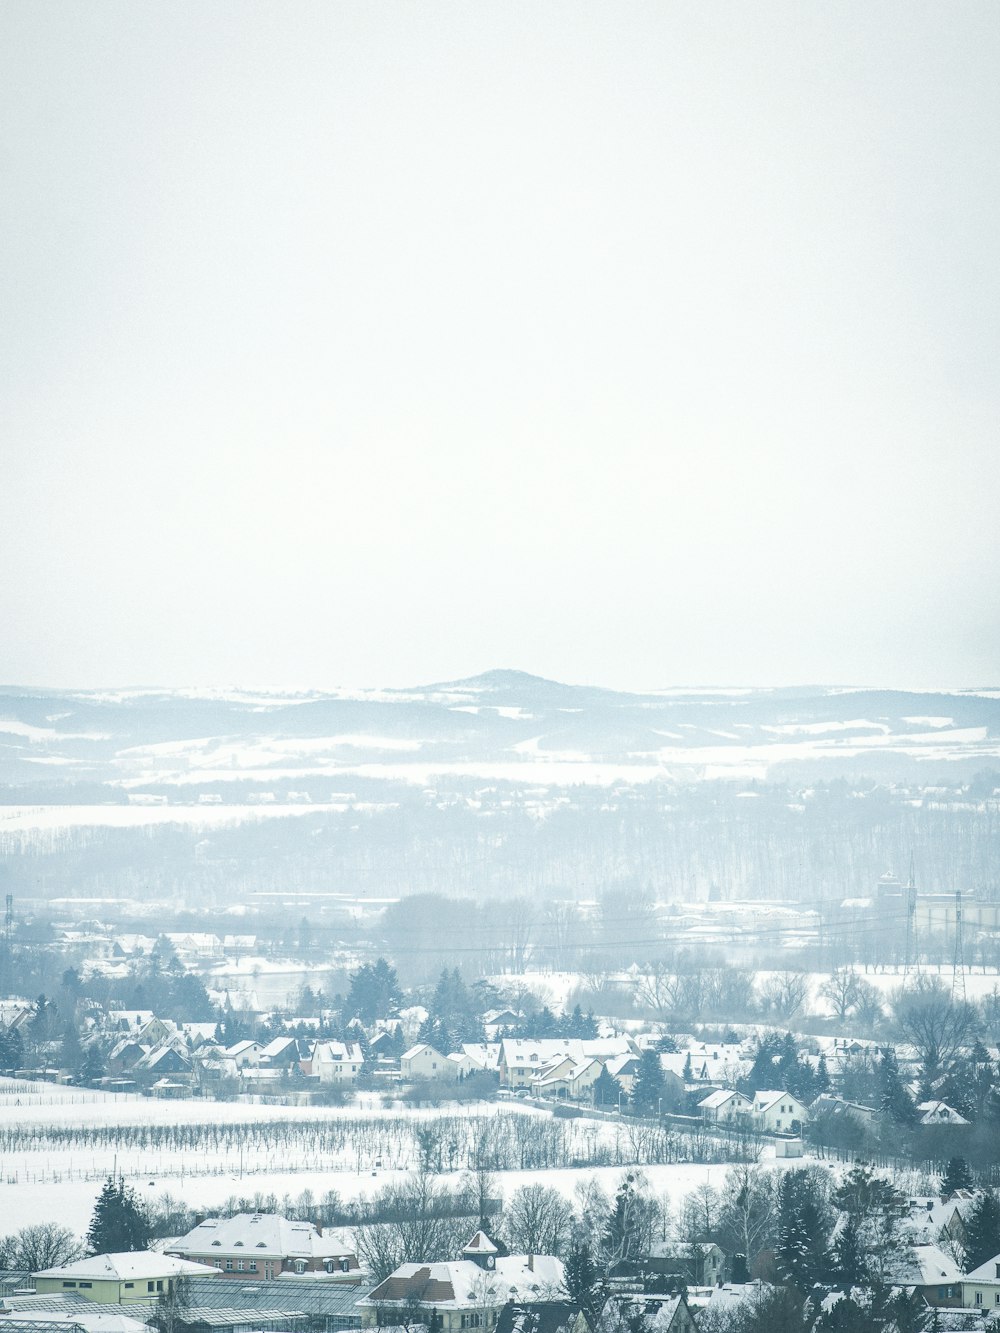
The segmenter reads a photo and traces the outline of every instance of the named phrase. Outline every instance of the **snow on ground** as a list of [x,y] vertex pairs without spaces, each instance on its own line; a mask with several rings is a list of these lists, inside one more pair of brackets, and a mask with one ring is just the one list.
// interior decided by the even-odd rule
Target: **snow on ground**
[[[292,1173],[274,1172],[239,1176],[238,1168],[217,1176],[181,1179],[148,1177],[130,1183],[142,1199],[152,1202],[166,1193],[198,1209],[218,1207],[232,1196],[252,1197],[255,1193],[297,1196],[309,1189],[319,1199],[333,1189],[345,1200],[356,1199],[404,1177],[406,1172],[380,1171],[376,1174],[323,1171]],[[27,1187],[0,1185],[0,1234],[54,1219],[81,1235],[86,1231],[101,1184],[97,1182],[72,1181]],[[610,1195],[623,1175],[623,1168],[601,1167],[592,1169],[498,1172],[498,1187],[507,1198],[519,1187],[540,1183],[558,1190],[572,1201],[578,1183],[594,1177]],[[667,1193],[674,1211],[685,1195],[706,1182],[719,1189],[724,1183],[727,1166],[684,1163],[640,1168],[659,1197]],[[458,1174],[441,1177],[442,1183],[457,1183]]]
[[[110,1136],[108,1142],[85,1147],[0,1153],[0,1234],[31,1224],[55,1219],[83,1234],[105,1175],[118,1171],[143,1198],[153,1201],[167,1193],[195,1207],[215,1208],[234,1195],[250,1197],[258,1193],[297,1197],[307,1190],[320,1197],[333,1189],[345,1200],[355,1200],[407,1176],[410,1165],[379,1166],[351,1145],[334,1161],[322,1163],[306,1149],[296,1151],[301,1170],[287,1170],[290,1147],[273,1144],[262,1150],[248,1141],[244,1148],[220,1142],[217,1149],[180,1150],[160,1148],[153,1141],[118,1148]],[[339,1118],[423,1119],[490,1114],[516,1114],[548,1118],[549,1113],[526,1106],[479,1103],[433,1110],[383,1109],[370,1094],[359,1105],[341,1109],[224,1103],[188,1099],[164,1102],[133,1095],[117,1095],[0,1079],[0,1134],[6,1126],[92,1127],[214,1124],[221,1127],[251,1121],[313,1121],[318,1124]],[[497,1172],[497,1185],[506,1197],[519,1187],[540,1181],[571,1198],[579,1182],[594,1176],[611,1193],[624,1172],[622,1167],[603,1167]],[[657,1194],[668,1193],[675,1207],[683,1196],[705,1182],[720,1188],[728,1167],[718,1164],[681,1163],[640,1167]],[[596,1135],[612,1137],[618,1132],[617,1121],[587,1121]],[[454,1185],[461,1171],[440,1177]]]
[[97,826],[123,828],[165,824],[188,824],[200,827],[216,826],[256,820],[361,809],[371,810],[385,807],[372,805],[362,806],[344,803],[232,805],[220,803],[216,805],[165,805],[155,806],[133,805],[88,805],[0,806],[0,834],[39,830]]

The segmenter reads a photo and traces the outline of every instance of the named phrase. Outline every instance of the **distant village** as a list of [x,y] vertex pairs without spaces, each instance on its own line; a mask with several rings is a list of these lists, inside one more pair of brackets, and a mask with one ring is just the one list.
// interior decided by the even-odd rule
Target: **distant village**
[[[333,995],[304,982],[286,1004],[262,1004],[241,961],[262,956],[256,935],[175,930],[132,934],[89,920],[55,921],[40,935],[9,921],[1,952],[7,981],[58,978],[47,994],[14,987],[0,1001],[0,1152],[10,1208],[0,1252],[0,1333],[134,1333],[326,1331],[355,1328],[637,1333],[798,1328],[814,1330],[984,1328],[1000,1313],[1000,994],[986,969],[921,961],[916,895],[887,875],[866,904],[844,904],[844,918],[902,902],[901,961],[888,984],[859,958],[821,973],[744,966],[713,953],[664,952],[586,977],[554,1002],[545,971],[466,977],[454,964],[424,983],[404,986],[387,956],[356,964]],[[58,1221],[18,1226],[19,1176],[35,1161],[33,1180],[62,1179],[59,1153],[87,1154],[89,1109],[103,1098],[117,1101],[113,1167],[90,1186],[98,1196],[86,1237]],[[235,1142],[215,1111],[244,1108],[255,1129],[239,1145],[240,1174],[280,1155],[289,1169],[329,1161],[329,1195],[279,1199],[258,1188],[234,1196],[225,1210],[197,1208],[199,1171],[211,1170],[212,1143],[231,1161]],[[188,1163],[185,1197],[154,1209],[136,1194],[139,1142],[167,1174]],[[401,1178],[356,1201],[337,1195],[338,1170],[351,1153],[376,1182],[387,1160],[407,1166]],[[682,1196],[669,1199],[651,1183],[663,1163],[683,1173],[703,1162],[725,1175],[721,1184],[686,1182]],[[47,1087],[69,1101],[62,1129],[32,1124]],[[204,1108],[190,1128],[171,1130],[172,1106],[128,1125],[139,1112],[165,1103]],[[231,961],[247,984],[221,990],[214,982]],[[277,1109],[312,1120],[271,1122],[259,1117]],[[599,1184],[592,1171],[614,1168],[613,1188]],[[530,1171],[508,1188],[506,1172]]]

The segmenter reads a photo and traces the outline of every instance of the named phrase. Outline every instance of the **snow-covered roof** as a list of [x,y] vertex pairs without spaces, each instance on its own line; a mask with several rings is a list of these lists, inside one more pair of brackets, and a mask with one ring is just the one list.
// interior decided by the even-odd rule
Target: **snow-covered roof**
[[766,1111],[782,1100],[789,1100],[799,1106],[803,1105],[794,1095],[784,1090],[759,1090],[754,1095],[753,1103],[755,1111]]
[[245,1250],[253,1256],[299,1258],[315,1258],[338,1257],[353,1253],[338,1236],[322,1235],[311,1222],[291,1220],[279,1214],[257,1213],[241,1213],[229,1218],[208,1218],[165,1249],[168,1254],[196,1254],[208,1259]]
[[963,1278],[961,1272],[955,1261],[935,1244],[919,1244],[912,1247],[910,1257],[904,1258],[893,1275],[897,1282],[926,1286],[957,1283]]
[[364,1063],[364,1057],[360,1044],[356,1043],[345,1043],[341,1041],[330,1040],[317,1043],[312,1056],[314,1062],[351,1063]]
[[699,1108],[715,1109],[724,1105],[735,1097],[744,1100],[738,1092],[728,1089],[721,1089],[711,1093],[698,1103]]
[[491,1254],[496,1255],[500,1252],[483,1230],[478,1230],[462,1249],[464,1254]]
[[1000,1281],[1000,1253],[999,1253],[964,1276],[967,1280],[976,1281]]
[[411,1060],[424,1053],[436,1055],[443,1059],[438,1051],[427,1043],[417,1043],[408,1049],[401,1057],[402,1060]]
[[126,1315],[87,1309],[88,1302],[82,1301],[71,1310],[32,1309],[0,1318],[0,1328],[19,1327],[29,1324],[34,1328],[40,1325],[49,1326],[55,1331],[68,1328],[82,1329],[85,1333],[149,1333],[149,1326],[141,1321]]
[[485,1269],[470,1259],[435,1263],[405,1263],[366,1296],[357,1302],[358,1306],[383,1306],[415,1299],[434,1308],[460,1309],[469,1307],[502,1306],[510,1299],[525,1301],[543,1298],[561,1289],[564,1275],[563,1264],[558,1258],[542,1255],[514,1255],[495,1258],[494,1269]]
[[70,1278],[120,1281],[181,1276],[202,1276],[211,1275],[204,1265],[189,1262],[172,1256],[146,1251],[101,1254],[64,1265],[42,1270],[33,1274],[37,1278]]
[[970,1122],[956,1110],[942,1101],[928,1101],[917,1105],[917,1110],[922,1112],[919,1123],[923,1125],[941,1124],[962,1125],[968,1125]]

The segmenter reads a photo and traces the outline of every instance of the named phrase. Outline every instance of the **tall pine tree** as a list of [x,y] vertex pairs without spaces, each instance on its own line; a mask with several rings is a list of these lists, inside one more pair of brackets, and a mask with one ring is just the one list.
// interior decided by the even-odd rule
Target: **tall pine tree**
[[966,1271],[971,1271],[1000,1254],[1000,1194],[995,1190],[986,1190],[976,1198],[965,1219],[966,1231],[964,1254]]
[[116,1182],[108,1176],[97,1199],[86,1237],[88,1254],[119,1253],[146,1249],[151,1236],[150,1222],[144,1208],[133,1189],[125,1186],[123,1177]]

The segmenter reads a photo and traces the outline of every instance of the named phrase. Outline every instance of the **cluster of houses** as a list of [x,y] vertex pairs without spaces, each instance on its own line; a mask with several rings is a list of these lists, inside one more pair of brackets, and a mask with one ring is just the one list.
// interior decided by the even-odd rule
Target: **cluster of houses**
[[286,1087],[290,1080],[302,1081],[303,1087],[347,1087],[356,1084],[366,1065],[361,1043],[283,1035],[264,1042],[246,1038],[228,1046],[216,1040],[216,1024],[175,1024],[147,1012],[124,1011],[110,1015],[110,1024],[118,1036],[107,1058],[107,1085],[117,1091],[140,1086],[159,1096],[182,1097],[197,1089],[205,1091],[228,1083],[243,1092],[264,1093]]
[[[596,1315],[571,1304],[562,1260],[545,1254],[512,1254],[480,1228],[455,1256],[432,1261],[403,1263],[381,1281],[370,1280],[346,1235],[275,1214],[242,1213],[234,1217],[204,1217],[191,1231],[153,1251],[98,1255],[28,1274],[0,1274],[0,1333],[43,1333],[149,1333],[149,1323],[169,1306],[174,1329],[208,1333],[271,1333],[280,1329],[329,1333],[350,1329],[431,1327],[446,1333],[528,1333],[542,1329],[558,1333],[592,1333]],[[645,1256],[612,1273],[606,1297],[618,1317],[601,1323],[655,1329],[657,1333],[694,1333],[694,1310],[756,1298],[764,1285],[760,1278],[741,1283],[730,1281],[730,1259],[714,1241],[695,1244],[656,1243]],[[902,1247],[893,1284],[917,1305],[963,1312],[967,1328],[987,1328],[987,1316],[1000,1310],[1000,1254],[967,1272],[951,1256],[960,1250],[973,1193],[960,1190],[952,1196],[910,1199],[906,1224],[910,1245]]]

